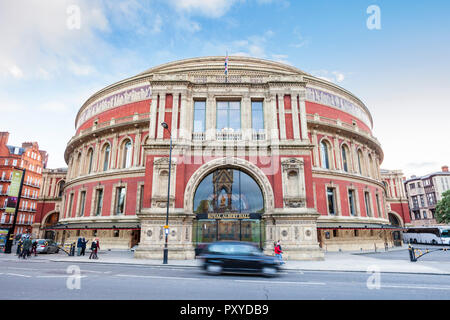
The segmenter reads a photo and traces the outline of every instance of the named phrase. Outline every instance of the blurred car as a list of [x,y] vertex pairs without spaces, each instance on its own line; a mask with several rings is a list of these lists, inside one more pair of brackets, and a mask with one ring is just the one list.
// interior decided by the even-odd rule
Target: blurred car
[[58,253],[60,249],[59,248],[57,244],[57,243],[52,240],[48,239],[37,239],[37,250],[36,248],[37,253]]
[[276,276],[280,268],[280,263],[275,257],[266,255],[255,245],[251,243],[232,241],[221,241],[208,244],[202,251],[198,258],[201,259],[201,266],[208,274],[219,274],[228,272],[249,273],[255,273],[262,274],[265,276]]

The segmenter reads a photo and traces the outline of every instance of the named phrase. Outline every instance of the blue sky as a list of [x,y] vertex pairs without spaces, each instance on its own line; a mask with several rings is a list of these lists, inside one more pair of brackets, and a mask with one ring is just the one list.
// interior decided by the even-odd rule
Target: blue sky
[[[439,170],[442,165],[450,164],[449,131],[449,88],[450,24],[447,15],[450,5],[447,1],[409,1],[323,0],[313,1],[263,0],[163,0],[145,1],[131,0],[117,1],[95,0],[18,0],[0,2],[0,130],[10,132],[10,144],[18,145],[25,141],[38,141],[42,149],[49,152],[49,168],[66,166],[63,157],[65,146],[73,134],[75,115],[85,100],[99,89],[162,63],[189,57],[230,54],[251,56],[284,62],[310,73],[334,82],[357,95],[369,108],[374,119],[374,133],[381,143],[385,154],[383,168],[403,170],[408,177],[413,174],[420,175]],[[381,15],[381,30],[369,30],[366,23],[370,16],[366,9],[372,5],[378,5]],[[79,9],[80,28],[69,28],[67,23],[73,16],[73,6]]]

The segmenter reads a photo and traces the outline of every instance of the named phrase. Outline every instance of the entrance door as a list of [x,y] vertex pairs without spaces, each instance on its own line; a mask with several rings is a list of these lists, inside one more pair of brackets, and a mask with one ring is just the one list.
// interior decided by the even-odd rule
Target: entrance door
[[218,239],[216,240],[222,241],[226,240],[231,241],[239,241],[240,239],[240,221],[238,220],[219,220],[218,223]]

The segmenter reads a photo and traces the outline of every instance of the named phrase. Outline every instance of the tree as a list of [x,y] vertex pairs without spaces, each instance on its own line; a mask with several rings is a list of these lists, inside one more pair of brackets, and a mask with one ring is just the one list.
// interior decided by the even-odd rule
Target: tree
[[450,223],[450,190],[446,190],[442,195],[442,199],[437,203],[436,208],[436,221],[439,223],[443,223],[447,224]]

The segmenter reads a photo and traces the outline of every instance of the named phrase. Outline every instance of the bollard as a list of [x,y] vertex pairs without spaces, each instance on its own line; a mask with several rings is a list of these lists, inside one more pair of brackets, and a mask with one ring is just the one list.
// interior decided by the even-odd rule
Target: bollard
[[415,256],[414,250],[410,245],[408,249],[409,251],[410,257],[410,261],[412,262],[416,262],[417,260]]

